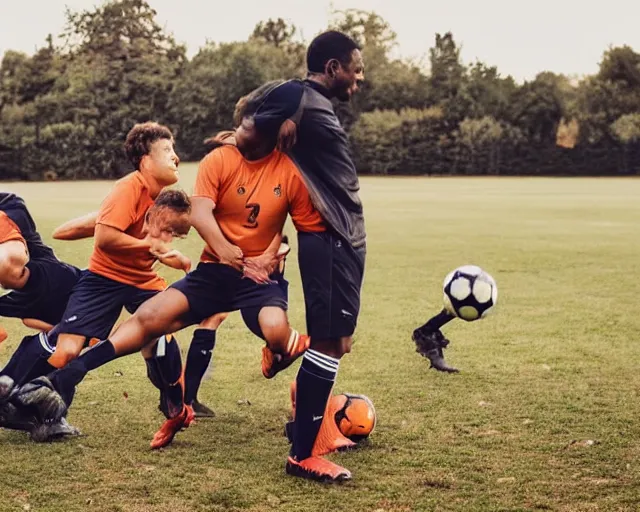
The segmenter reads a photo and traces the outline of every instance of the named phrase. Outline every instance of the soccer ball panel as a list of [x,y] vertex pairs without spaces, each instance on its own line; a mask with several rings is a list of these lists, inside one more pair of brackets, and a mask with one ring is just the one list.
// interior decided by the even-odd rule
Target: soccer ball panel
[[483,304],[487,303],[491,300],[494,287],[491,284],[491,283],[483,279],[480,275],[474,282],[473,287],[473,294],[477,301]]
[[475,276],[479,275],[484,272],[481,268],[475,265],[464,265],[462,266],[457,268],[454,272],[465,274],[471,276]]
[[483,318],[484,318],[492,312],[494,308],[492,305],[491,307],[490,307],[486,309],[482,312],[480,317]]
[[462,319],[468,321],[472,321],[477,319],[480,317],[480,313],[478,311],[474,306],[465,305],[458,308],[458,316]]
[[449,294],[455,299],[460,301],[466,299],[471,293],[471,282],[465,277],[456,277],[451,283],[449,289]]

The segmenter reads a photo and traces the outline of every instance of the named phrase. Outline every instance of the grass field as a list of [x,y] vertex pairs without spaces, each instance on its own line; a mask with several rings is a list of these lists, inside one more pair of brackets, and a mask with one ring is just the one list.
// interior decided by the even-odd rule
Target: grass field
[[[80,387],[69,419],[84,432],[84,437],[48,445],[35,445],[20,433],[0,431],[0,510],[46,511],[272,511],[555,510],[559,511],[638,510],[640,503],[639,299],[640,295],[640,180],[584,179],[363,178],[362,182],[369,241],[362,313],[353,353],[342,361],[336,390],[365,393],[376,403],[379,423],[366,448],[333,458],[353,471],[354,481],[340,486],[325,486],[285,476],[283,468],[288,445],[281,432],[288,413],[288,385],[295,375],[297,364],[270,382],[261,377],[259,359],[261,343],[250,335],[236,313],[219,330],[213,378],[203,383],[201,398],[215,407],[218,416],[180,433],[170,448],[152,453],[148,444],[161,421],[155,390],[147,380],[140,355],[114,361],[90,375]],[[493,274],[501,290],[496,314],[478,323],[452,322],[443,329],[452,342],[446,358],[463,371],[458,375],[438,374],[414,350],[410,332],[441,307],[441,280],[450,269],[465,263],[476,263]],[[26,199],[45,239],[59,222],[96,208],[110,186],[108,182],[80,183],[0,184],[0,189],[18,192]],[[303,330],[304,310],[295,256],[289,258],[287,270],[291,285],[291,318]],[[53,244],[61,258],[81,266],[87,263],[91,241]],[[0,361],[5,362],[25,330],[17,322],[3,320],[11,336],[0,350]],[[194,233],[179,246],[195,259],[202,245]],[[195,167],[185,164],[183,187],[190,192]],[[183,352],[188,346],[191,330],[179,335]]]

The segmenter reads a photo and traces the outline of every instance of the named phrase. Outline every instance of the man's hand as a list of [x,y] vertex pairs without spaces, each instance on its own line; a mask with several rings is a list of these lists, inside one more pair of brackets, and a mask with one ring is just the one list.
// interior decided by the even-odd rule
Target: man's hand
[[276,282],[269,278],[278,268],[280,264],[286,257],[290,250],[289,245],[282,243],[277,252],[268,251],[259,256],[244,258],[243,277],[248,278],[259,284],[268,284]]
[[279,151],[284,152],[288,151],[295,145],[297,138],[297,125],[292,119],[288,119],[284,121],[279,130],[277,143],[277,147]]

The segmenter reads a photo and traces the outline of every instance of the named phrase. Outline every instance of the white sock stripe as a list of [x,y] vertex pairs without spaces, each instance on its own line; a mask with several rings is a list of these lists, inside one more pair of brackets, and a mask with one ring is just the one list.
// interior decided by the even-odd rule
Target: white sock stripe
[[55,350],[49,343],[47,334],[43,332],[42,331],[39,335],[39,340],[41,345],[45,350],[51,354],[53,354]]
[[333,373],[337,373],[339,367],[331,365],[324,361],[307,352],[304,356],[304,358],[323,369],[329,372]]
[[291,329],[290,337],[287,344],[287,348],[286,349],[288,354],[292,353],[293,349],[297,343],[299,337],[299,333],[294,329]]
[[306,356],[305,354],[304,359],[305,359],[317,367],[323,370],[332,375],[336,375],[337,373],[337,369],[326,365],[323,363],[314,360]]
[[315,364],[324,368],[332,372],[337,372],[339,367],[328,363],[325,361],[319,359],[312,355],[308,355],[307,359]]
[[329,363],[335,364],[337,367],[339,364],[339,359],[335,358],[319,352],[315,350],[310,349],[306,352],[312,354]]

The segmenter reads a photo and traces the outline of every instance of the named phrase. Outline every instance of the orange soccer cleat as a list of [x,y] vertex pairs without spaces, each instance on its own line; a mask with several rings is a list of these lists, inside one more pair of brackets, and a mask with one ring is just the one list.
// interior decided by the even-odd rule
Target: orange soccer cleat
[[184,406],[181,412],[176,416],[165,421],[155,435],[151,443],[151,449],[157,449],[162,448],[170,444],[177,433],[187,426],[188,414],[187,406]]
[[289,366],[309,348],[311,339],[308,335],[300,335],[297,331],[292,330],[285,355],[277,354],[272,351],[266,345],[262,350],[262,374],[268,379],[275,377],[275,375]]
[[287,474],[294,476],[330,483],[339,482],[350,480],[352,476],[350,471],[324,458],[315,456],[312,456],[301,461],[298,461],[291,457],[288,457],[285,469]]

